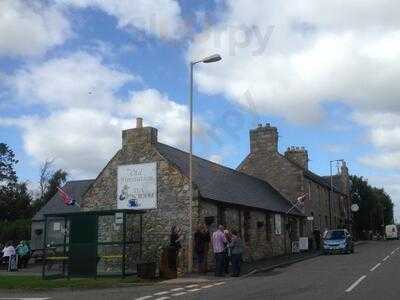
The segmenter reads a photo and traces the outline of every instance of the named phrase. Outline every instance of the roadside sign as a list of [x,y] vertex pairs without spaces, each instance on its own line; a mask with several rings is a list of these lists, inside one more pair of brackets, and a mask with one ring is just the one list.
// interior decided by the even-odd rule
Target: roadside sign
[[358,204],[352,204],[351,206],[351,210],[352,212],[356,212],[359,211],[359,207]]
[[314,219],[314,217],[312,216],[307,216],[307,220],[309,221],[313,221]]
[[298,253],[300,252],[299,245],[299,241],[293,241],[292,244],[292,253]]

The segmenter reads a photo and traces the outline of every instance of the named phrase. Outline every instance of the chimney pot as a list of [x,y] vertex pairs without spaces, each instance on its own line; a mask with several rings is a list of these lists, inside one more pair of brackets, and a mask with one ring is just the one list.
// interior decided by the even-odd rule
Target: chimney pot
[[136,128],[142,128],[143,126],[143,118],[139,117],[137,118],[136,119]]

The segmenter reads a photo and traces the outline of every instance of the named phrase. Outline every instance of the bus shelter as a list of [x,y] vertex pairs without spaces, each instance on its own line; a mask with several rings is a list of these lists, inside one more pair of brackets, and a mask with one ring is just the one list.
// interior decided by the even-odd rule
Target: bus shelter
[[142,216],[145,211],[131,210],[106,210],[102,211],[90,211],[67,213],[45,214],[42,278],[74,277],[121,276],[133,275],[137,273],[137,265],[142,256]]

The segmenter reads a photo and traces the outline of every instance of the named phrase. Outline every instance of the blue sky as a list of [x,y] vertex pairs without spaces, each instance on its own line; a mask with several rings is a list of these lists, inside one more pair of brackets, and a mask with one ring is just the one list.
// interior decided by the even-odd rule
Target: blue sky
[[[364,176],[373,184],[386,189],[392,196],[396,204],[400,201],[400,106],[397,100],[400,93],[397,80],[400,70],[400,34],[397,13],[399,8],[395,1],[389,1],[385,10],[378,6],[375,1],[365,1],[364,6],[350,5],[344,9],[342,1],[330,1],[329,8],[316,1],[305,1],[300,8],[295,0],[283,3],[262,0],[256,8],[244,0],[232,1],[227,0],[189,1],[164,0],[142,1],[54,0],[40,1],[6,0],[0,3],[0,47],[0,136],[15,152],[20,162],[17,169],[20,180],[29,180],[34,188],[38,180],[39,166],[47,159],[54,159],[54,167],[67,169],[72,180],[93,177],[120,146],[120,130],[134,126],[134,117],[143,116],[145,124],[159,128],[159,137],[163,141],[181,148],[187,147],[188,99],[188,63],[191,58],[199,58],[219,52],[224,60],[213,65],[196,65],[195,116],[196,120],[195,153],[235,168],[248,153],[249,143],[248,131],[259,123],[270,123],[279,129],[279,147],[282,153],[289,146],[305,146],[309,153],[311,169],[321,175],[329,174],[329,160],[344,158],[348,163],[351,173]],[[327,9],[338,13],[326,14]]]

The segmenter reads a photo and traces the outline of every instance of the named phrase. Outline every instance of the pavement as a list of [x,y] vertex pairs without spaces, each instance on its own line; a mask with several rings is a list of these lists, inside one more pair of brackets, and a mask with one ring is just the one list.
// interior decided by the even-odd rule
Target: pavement
[[44,292],[8,292],[0,291],[0,300],[13,298],[17,299],[33,297],[37,298],[62,300],[67,299],[78,300],[82,299],[110,300],[129,299],[136,300],[197,299],[286,299],[328,299],[381,299],[400,299],[400,286],[397,281],[400,276],[400,241],[394,241],[372,241],[357,245],[354,254],[342,255],[314,256],[296,263],[282,265],[267,269],[260,268],[248,276],[237,278],[226,277],[217,279],[212,277],[203,279],[193,283],[194,278],[186,278],[174,281],[167,281],[148,286],[125,287],[116,289],[92,290],[55,290]]

